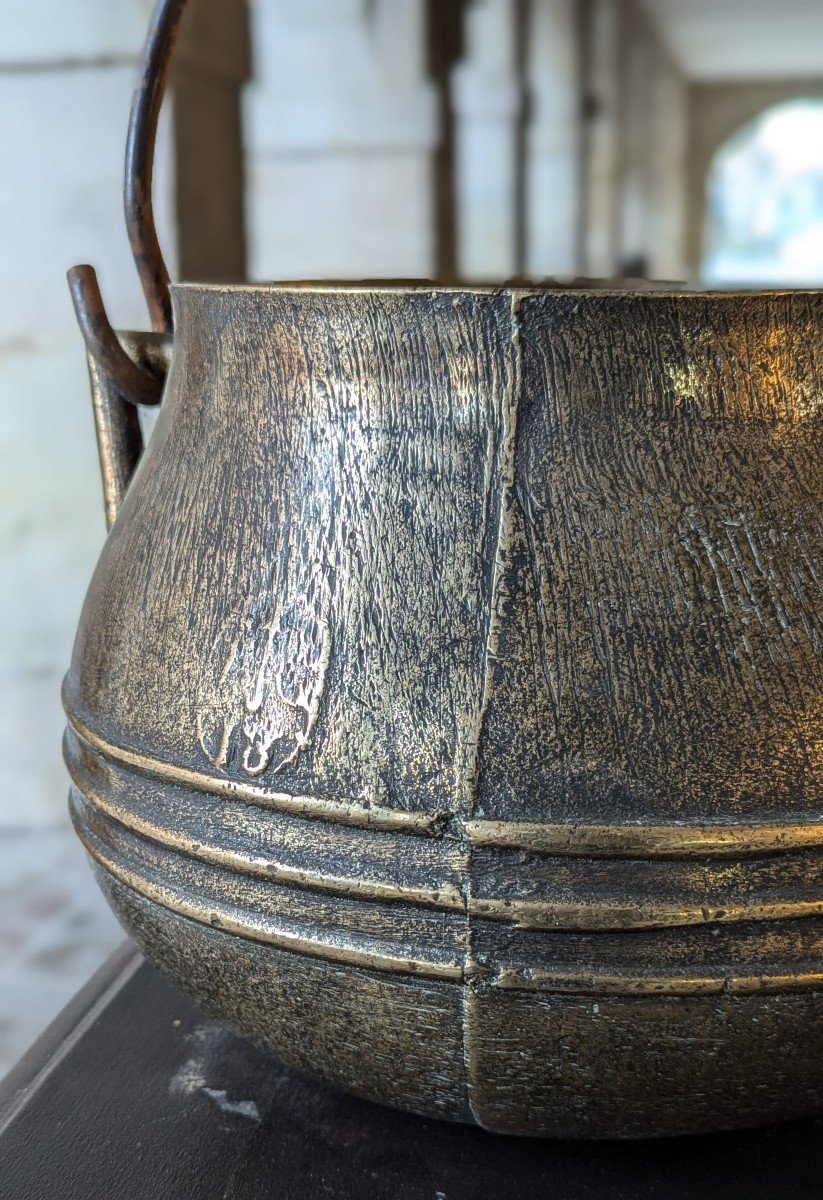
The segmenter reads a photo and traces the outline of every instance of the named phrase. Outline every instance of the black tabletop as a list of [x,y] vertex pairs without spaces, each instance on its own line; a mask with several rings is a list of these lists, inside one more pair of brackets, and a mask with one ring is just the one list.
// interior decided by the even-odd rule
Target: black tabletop
[[281,1067],[203,1016],[130,947],[125,947],[74,1001],[0,1087],[0,1197],[4,1200],[259,1200],[270,1197],[280,1200],[553,1200],[715,1200],[823,1200],[823,1116],[758,1131],[656,1142],[581,1143],[511,1139],[403,1115],[333,1092]]

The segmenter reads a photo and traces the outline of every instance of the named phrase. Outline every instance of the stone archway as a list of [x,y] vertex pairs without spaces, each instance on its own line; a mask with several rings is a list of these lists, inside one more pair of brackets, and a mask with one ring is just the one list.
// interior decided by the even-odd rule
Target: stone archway
[[715,155],[723,144],[739,130],[769,109],[788,101],[823,98],[823,78],[795,79],[699,85],[692,88],[690,111],[689,191],[687,225],[687,259],[692,276],[698,278],[704,235],[706,212],[706,185]]
[[708,287],[749,286],[818,287],[823,281],[823,97],[803,97],[771,106],[728,138],[715,154],[707,180],[701,277]]

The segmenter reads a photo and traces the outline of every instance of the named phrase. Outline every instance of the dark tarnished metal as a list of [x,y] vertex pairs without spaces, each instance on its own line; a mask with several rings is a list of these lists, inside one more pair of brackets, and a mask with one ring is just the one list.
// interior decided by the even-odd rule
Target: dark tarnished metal
[[[90,588],[64,690],[73,817],[113,906],[145,951],[208,1010],[286,1061],[352,1091],[399,1107],[512,1133],[598,1137],[696,1132],[789,1117],[823,1101],[823,819],[820,752],[823,297],[819,293],[707,294],[395,285],[175,286],[175,344],[157,428],[122,504]],[[103,370],[92,374],[97,404],[108,386]]]

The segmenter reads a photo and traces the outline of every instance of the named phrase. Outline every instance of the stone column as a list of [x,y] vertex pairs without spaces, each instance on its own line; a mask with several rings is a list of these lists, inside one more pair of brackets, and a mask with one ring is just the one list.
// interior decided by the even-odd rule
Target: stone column
[[246,277],[245,180],[242,111],[243,90],[250,72],[248,15],[245,0],[194,0],[186,11],[175,56],[171,98],[176,168],[175,213],[178,236],[178,264],[181,277],[190,280],[237,281]]
[[622,10],[621,97],[619,196],[619,273],[631,275],[644,275],[654,279],[678,280],[684,277],[685,222],[688,197],[688,163],[689,87],[647,16],[636,2],[626,4]]
[[646,276],[650,273],[649,248],[651,149],[652,93],[651,77],[654,54],[654,43],[645,18],[632,6],[628,35],[625,39],[622,78],[622,120],[619,231],[619,274],[631,276]]
[[523,110],[518,55],[517,0],[477,0],[465,10],[465,57],[453,71],[452,90],[455,119],[455,160],[457,207],[457,259],[460,276],[467,279],[503,279],[519,272],[522,209],[519,174],[520,124]]
[[664,46],[658,39],[655,45],[650,81],[649,111],[650,115],[649,190],[649,273],[653,279],[682,280],[685,274],[686,231],[688,204],[689,87]]
[[253,10],[256,81],[250,90],[248,159],[250,271],[257,278],[357,278],[385,276],[429,276],[433,270],[433,204],[432,161],[437,135],[435,91],[426,77],[424,5],[421,0],[262,0]]
[[585,274],[594,278],[607,278],[617,273],[618,259],[620,140],[620,0],[587,0],[584,16],[585,40],[586,118],[584,146],[583,265]]
[[767,109],[775,105],[798,99],[823,99],[823,77],[807,78],[753,79],[691,84],[688,91],[689,143],[687,170],[688,189],[686,223],[686,262],[689,273],[697,278],[705,251],[706,190],[714,156],[726,140],[738,132]]
[[580,25],[575,0],[530,0],[526,38],[526,76],[529,93],[529,117],[525,141],[525,272],[531,277],[574,275],[580,271],[581,129],[582,88],[580,53]]

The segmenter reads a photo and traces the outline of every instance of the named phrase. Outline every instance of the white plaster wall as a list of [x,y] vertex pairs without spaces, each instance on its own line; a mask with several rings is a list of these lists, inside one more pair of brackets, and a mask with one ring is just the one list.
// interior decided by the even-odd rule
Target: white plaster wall
[[436,96],[425,74],[425,30],[422,0],[257,0],[252,9],[255,78],[247,93],[247,172],[250,275],[258,279],[428,277],[434,268],[432,157],[436,135]]
[[3,36],[0,45],[0,65],[62,64],[118,57],[133,59],[142,42],[153,6],[153,0],[64,0],[2,0]]
[[[122,160],[128,110],[147,5],[88,0],[73,6],[96,55],[108,56],[103,64],[73,57],[82,49],[66,6],[55,0],[19,4],[13,1],[0,61],[0,373],[0,830],[65,823],[66,779],[60,756],[62,717],[58,693],[84,591],[105,534],[84,356],[67,292],[64,272],[76,261],[97,264],[110,314],[116,325],[146,327],[142,300],[129,253],[121,209]],[[165,245],[171,245],[168,138],[162,137],[158,183],[159,221]],[[116,58],[130,44],[132,61]]]
[[[141,0],[0,0],[0,525],[0,1076],[4,1073],[124,936],[96,886],[81,846],[70,829],[66,803],[68,780],[60,755],[63,720],[59,694],[85,589],[105,534],[84,352],[68,296],[64,272],[77,261],[95,263],[114,324],[146,328],[146,317],[125,234],[121,200],[125,132],[138,55],[152,3]],[[169,137],[161,132],[157,182],[158,216],[163,243],[172,251]]]

